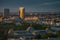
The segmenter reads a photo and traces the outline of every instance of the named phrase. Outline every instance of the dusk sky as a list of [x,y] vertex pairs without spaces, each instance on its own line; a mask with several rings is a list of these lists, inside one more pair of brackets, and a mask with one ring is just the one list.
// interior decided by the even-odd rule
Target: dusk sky
[[60,11],[60,0],[0,0],[0,12],[3,12],[3,9],[6,8],[10,9],[11,12],[18,12],[19,7],[23,6],[24,8],[25,6],[25,11],[28,12],[55,12],[53,11],[58,12]]

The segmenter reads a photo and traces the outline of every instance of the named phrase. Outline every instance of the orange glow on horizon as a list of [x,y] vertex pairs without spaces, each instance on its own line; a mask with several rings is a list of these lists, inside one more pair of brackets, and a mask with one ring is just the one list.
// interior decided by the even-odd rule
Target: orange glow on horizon
[[23,20],[29,21],[27,20],[34,20],[34,21],[38,20],[38,17],[34,17],[36,16],[32,17],[27,17]]

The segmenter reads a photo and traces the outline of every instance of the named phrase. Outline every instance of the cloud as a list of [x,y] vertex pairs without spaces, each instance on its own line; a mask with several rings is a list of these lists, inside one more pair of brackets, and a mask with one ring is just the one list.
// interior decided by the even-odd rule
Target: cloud
[[59,3],[60,5],[60,1],[56,1],[52,2],[46,2],[39,5],[49,5],[58,4]]

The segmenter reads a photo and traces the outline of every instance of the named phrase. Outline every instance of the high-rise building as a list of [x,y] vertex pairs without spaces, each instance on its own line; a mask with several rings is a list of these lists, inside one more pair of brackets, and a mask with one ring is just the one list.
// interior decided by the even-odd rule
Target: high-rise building
[[8,17],[9,15],[9,9],[5,8],[4,10],[3,17]]
[[24,19],[25,8],[24,7],[20,7],[19,10],[19,17],[22,19]]

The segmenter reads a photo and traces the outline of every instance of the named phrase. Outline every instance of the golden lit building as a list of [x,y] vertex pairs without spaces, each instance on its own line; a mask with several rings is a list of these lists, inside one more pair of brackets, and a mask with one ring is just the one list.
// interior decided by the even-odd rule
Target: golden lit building
[[33,21],[37,21],[38,19],[38,17],[27,17],[23,20],[27,21],[31,21],[29,20]]
[[38,21],[39,17],[38,19],[38,16],[34,15],[29,15],[25,17],[24,20],[27,21]]
[[38,16],[34,15],[31,13],[29,13],[31,14],[26,16],[24,15],[25,13],[25,8],[24,7],[20,7],[19,10],[19,17],[24,20],[27,21],[37,21],[38,20]]
[[19,10],[19,17],[22,19],[24,19],[24,15],[25,9],[24,7],[20,7]]
[[0,21],[2,21],[2,16],[0,16]]

